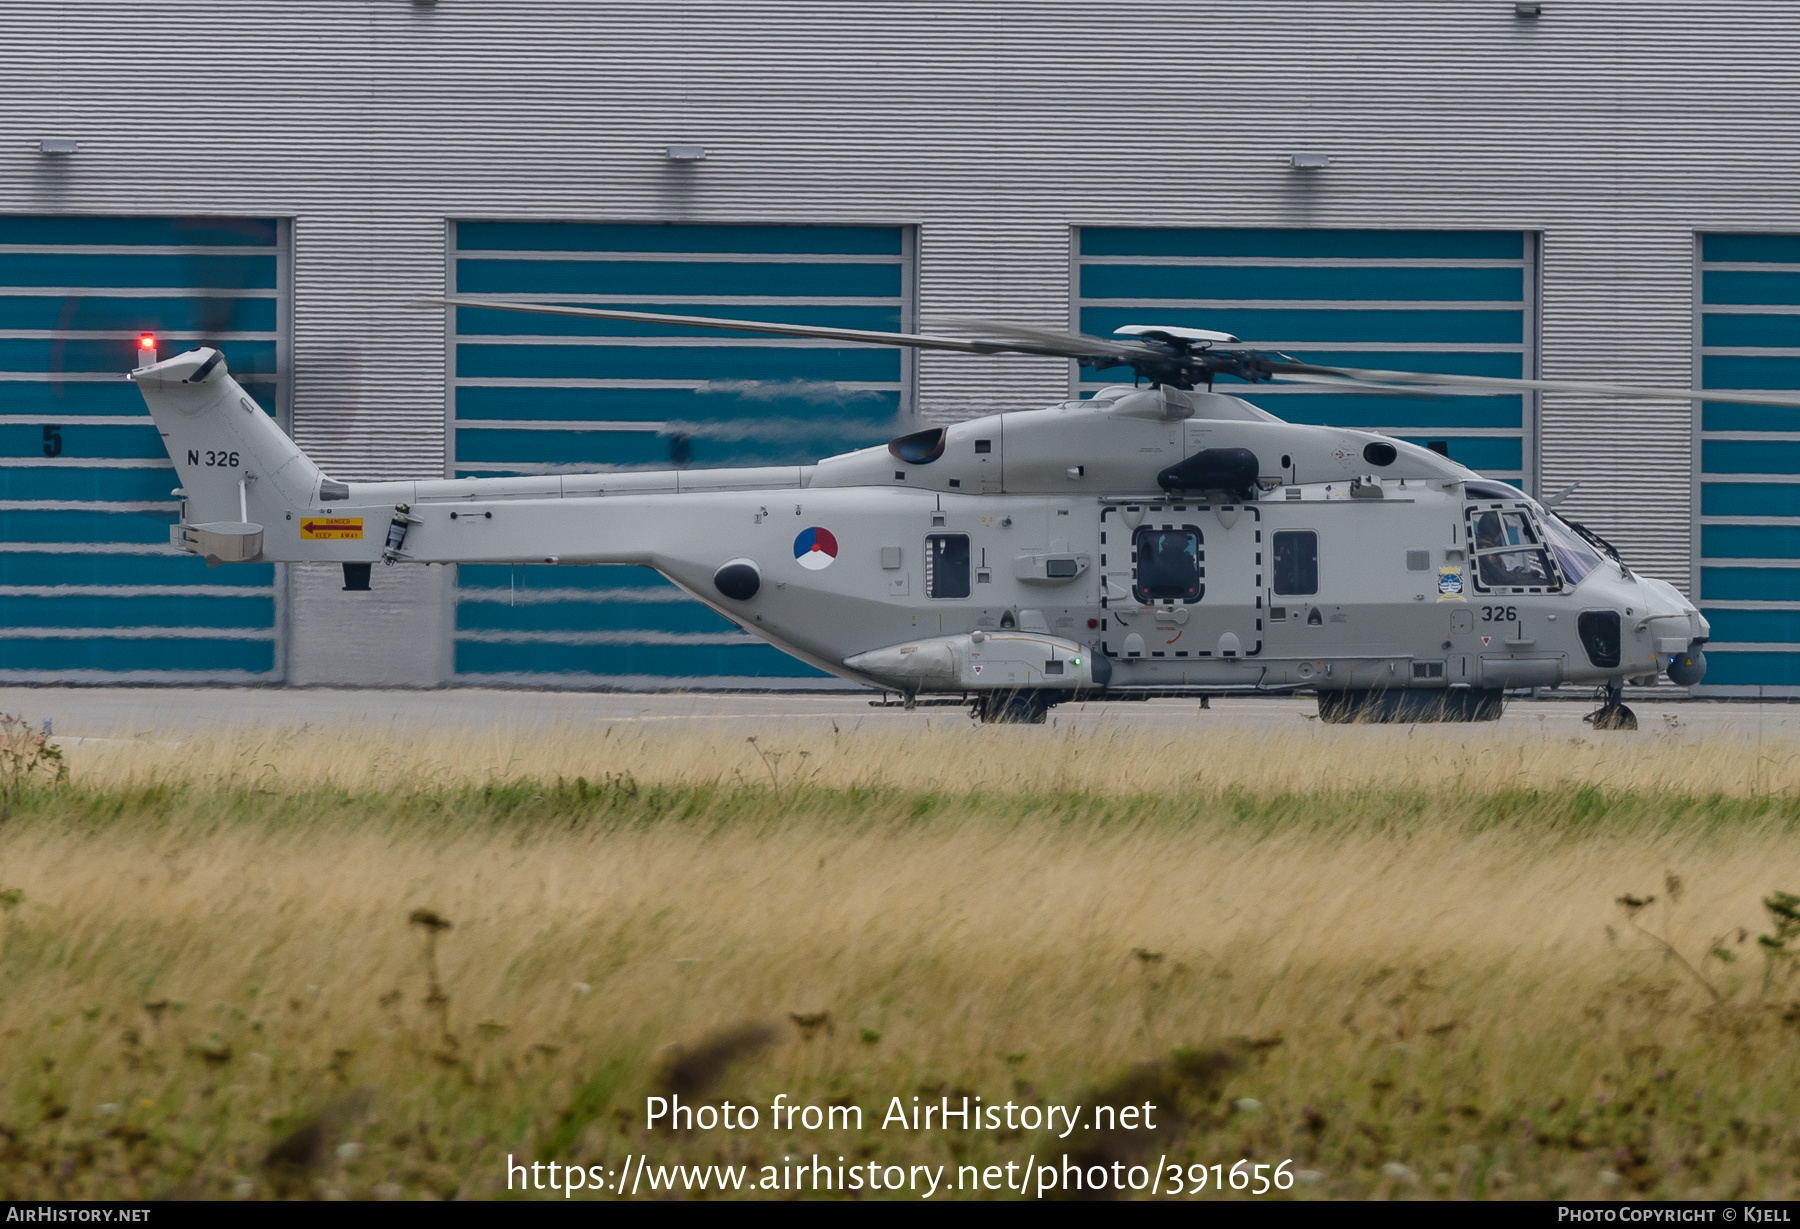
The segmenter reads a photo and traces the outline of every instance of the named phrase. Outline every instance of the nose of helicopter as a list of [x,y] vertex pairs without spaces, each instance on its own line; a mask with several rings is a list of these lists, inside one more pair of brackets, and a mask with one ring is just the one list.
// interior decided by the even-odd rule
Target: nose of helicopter
[[1710,636],[1710,626],[1698,609],[1672,585],[1658,578],[1642,576],[1640,580],[1644,589],[1641,600],[1646,624],[1656,638],[1659,664],[1670,681],[1679,686],[1692,686],[1701,682],[1707,670],[1707,660],[1701,647]]

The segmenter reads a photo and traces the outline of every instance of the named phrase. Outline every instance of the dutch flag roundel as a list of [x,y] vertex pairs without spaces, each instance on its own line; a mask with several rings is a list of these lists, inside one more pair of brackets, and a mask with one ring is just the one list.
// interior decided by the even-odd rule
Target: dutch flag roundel
[[804,567],[815,570],[826,568],[835,560],[839,549],[837,540],[827,529],[814,526],[804,530],[795,538],[794,551],[796,560]]

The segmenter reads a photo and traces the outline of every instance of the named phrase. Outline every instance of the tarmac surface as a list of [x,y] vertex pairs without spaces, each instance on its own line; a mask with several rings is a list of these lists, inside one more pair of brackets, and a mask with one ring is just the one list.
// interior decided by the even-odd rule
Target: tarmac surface
[[[48,719],[57,738],[180,737],[186,733],[247,727],[276,728],[342,724],[477,729],[488,726],[529,727],[631,723],[659,724],[710,723],[751,732],[855,722],[862,726],[969,725],[967,710],[959,706],[873,707],[865,694],[725,693],[610,693],[464,689],[422,691],[303,688],[13,688],[0,688],[0,712],[24,718],[35,727]],[[1068,703],[1051,710],[1057,727],[1074,723],[1087,728],[1175,728],[1225,724],[1260,730],[1300,728],[1317,717],[1312,698],[1215,698],[1205,710],[1194,700]],[[1800,737],[1800,703],[1629,699],[1643,730],[1676,733],[1685,738],[1723,733]],[[1581,718],[1595,707],[1589,697],[1572,695],[1567,698],[1511,701],[1501,721],[1487,728],[1511,733],[1536,728],[1552,735],[1587,732]]]

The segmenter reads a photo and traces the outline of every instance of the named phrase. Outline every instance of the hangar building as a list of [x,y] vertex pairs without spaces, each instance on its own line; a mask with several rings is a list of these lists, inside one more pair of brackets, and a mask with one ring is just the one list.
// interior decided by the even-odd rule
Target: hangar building
[[[67,4],[14,0],[0,9],[0,369],[0,681],[600,686],[832,686],[637,568],[378,568],[373,593],[346,593],[335,567],[252,565],[212,569],[167,547],[173,475],[126,371],[140,330],[173,350],[215,341],[264,407],[339,479],[545,473],[573,467],[806,461],[925,423],[1054,403],[1095,385],[1059,359],[985,359],[629,327],[431,306],[445,292],[954,333],[966,318],[1102,332],[1141,321],[1216,327],[1303,357],[1377,367],[1737,388],[1800,388],[1800,7],[1774,0],[1265,0],[1156,11],[1059,0],[684,0],[437,0]],[[1714,623],[1706,694],[1800,693],[1800,411],[1567,396],[1394,399],[1280,387],[1254,397],[1282,417],[1388,430],[1545,495],[1581,483],[1563,507],[1694,596]]]

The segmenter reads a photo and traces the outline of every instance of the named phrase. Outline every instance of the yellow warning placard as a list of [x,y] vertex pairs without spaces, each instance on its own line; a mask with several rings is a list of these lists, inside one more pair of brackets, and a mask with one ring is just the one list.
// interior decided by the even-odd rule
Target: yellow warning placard
[[362,540],[364,518],[336,517],[305,517],[301,524],[302,540]]

